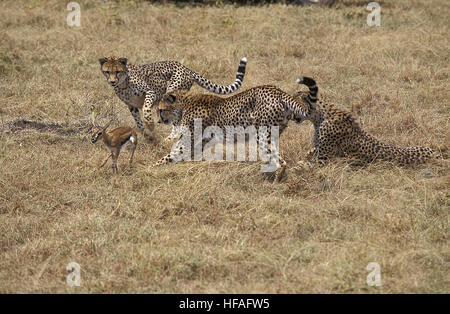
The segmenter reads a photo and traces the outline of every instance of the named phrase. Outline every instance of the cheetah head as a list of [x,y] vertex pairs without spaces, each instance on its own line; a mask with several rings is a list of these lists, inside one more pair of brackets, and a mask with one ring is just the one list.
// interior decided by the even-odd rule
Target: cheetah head
[[[307,106],[309,106],[308,99],[307,101],[308,92],[304,91],[296,91],[292,96],[297,100],[302,102],[303,103]],[[306,118],[302,115],[298,116],[294,114],[293,115],[291,118],[298,124],[302,123]]]
[[105,76],[109,84],[113,86],[116,86],[124,82],[127,76],[127,58],[109,57],[101,58],[99,60],[101,67],[102,72]]
[[182,115],[182,107],[181,102],[184,97],[185,91],[177,91],[164,95],[162,99],[159,103],[158,114],[158,119],[159,117],[158,123],[170,124],[176,122],[180,120]]

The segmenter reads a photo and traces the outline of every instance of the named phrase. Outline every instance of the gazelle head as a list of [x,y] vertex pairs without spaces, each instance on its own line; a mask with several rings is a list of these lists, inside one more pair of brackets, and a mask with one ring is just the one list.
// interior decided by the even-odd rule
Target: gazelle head
[[107,129],[113,121],[112,119],[105,127],[99,127],[97,126],[93,128],[91,135],[91,140],[90,138],[91,143],[95,143],[100,139],[102,138]]

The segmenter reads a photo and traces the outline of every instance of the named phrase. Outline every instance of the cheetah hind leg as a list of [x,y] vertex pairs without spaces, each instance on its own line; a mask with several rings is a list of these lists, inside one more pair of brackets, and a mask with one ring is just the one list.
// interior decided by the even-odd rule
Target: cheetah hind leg
[[180,78],[177,74],[173,75],[171,79],[167,82],[166,95],[175,91],[182,90],[186,92],[189,91],[193,84],[192,77],[191,79],[189,74],[184,73],[184,75],[180,73]]

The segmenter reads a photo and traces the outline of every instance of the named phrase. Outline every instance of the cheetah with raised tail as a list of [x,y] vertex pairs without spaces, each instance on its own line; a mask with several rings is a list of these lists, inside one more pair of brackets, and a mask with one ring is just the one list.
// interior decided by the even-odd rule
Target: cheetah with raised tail
[[[272,142],[272,127],[278,127],[280,136],[292,118],[301,119],[308,115],[309,104],[299,101],[275,86],[265,85],[263,86],[255,87],[225,98],[214,95],[196,94],[190,94],[183,91],[178,91],[165,95],[159,105],[158,115],[162,123],[174,125],[174,129],[184,128],[194,135],[195,129],[194,123],[198,119],[202,119],[202,132],[209,126],[219,127],[225,133],[229,127],[238,128],[242,131],[248,127],[253,127],[268,130],[257,134],[256,140],[262,152],[268,152],[268,164],[276,165],[276,181],[280,181],[285,170],[286,163],[279,155],[277,144]],[[179,139],[175,149],[169,154],[158,161],[156,165],[176,162],[180,155],[187,151],[194,151],[191,149],[187,149],[183,143],[183,134],[176,134]],[[186,144],[192,147],[196,145],[191,137],[191,142]]]
[[315,130],[313,140],[314,148],[310,151],[310,155],[314,156],[319,164],[326,164],[333,156],[344,156],[357,159],[368,163],[378,160],[392,161],[402,165],[408,165],[422,163],[431,158],[437,155],[432,148],[415,146],[403,148],[381,142],[363,130],[355,120],[350,113],[340,109],[322,99],[317,98],[318,92],[318,88],[315,81],[311,78],[307,77],[301,77],[296,82],[308,86],[309,92],[298,91],[294,94],[294,98],[302,101],[310,106],[309,114],[304,118],[293,118],[299,123],[305,120],[309,120],[313,123]]
[[[180,63],[175,61],[164,61],[141,65],[134,65],[127,63],[127,58],[109,57],[99,59],[101,70],[105,76],[109,84],[113,87],[116,94],[129,108],[139,130],[151,138],[154,137],[153,131],[154,127],[151,111],[152,108],[157,105],[164,94],[173,92],[177,90],[189,90],[192,86],[194,82],[211,92],[219,94],[229,94],[234,92],[239,89],[242,85],[245,73],[247,58],[242,58],[239,65],[234,83],[226,86],[216,84],[199,74],[189,69]],[[139,109],[143,110],[144,124],[140,118]]]

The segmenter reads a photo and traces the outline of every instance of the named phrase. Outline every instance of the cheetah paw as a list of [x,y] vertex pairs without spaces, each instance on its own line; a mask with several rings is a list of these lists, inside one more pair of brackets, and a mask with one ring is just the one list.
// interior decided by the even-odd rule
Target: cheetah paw
[[298,171],[307,171],[311,170],[314,166],[314,164],[312,162],[308,161],[302,161],[304,160],[297,162],[297,166],[294,169]]

